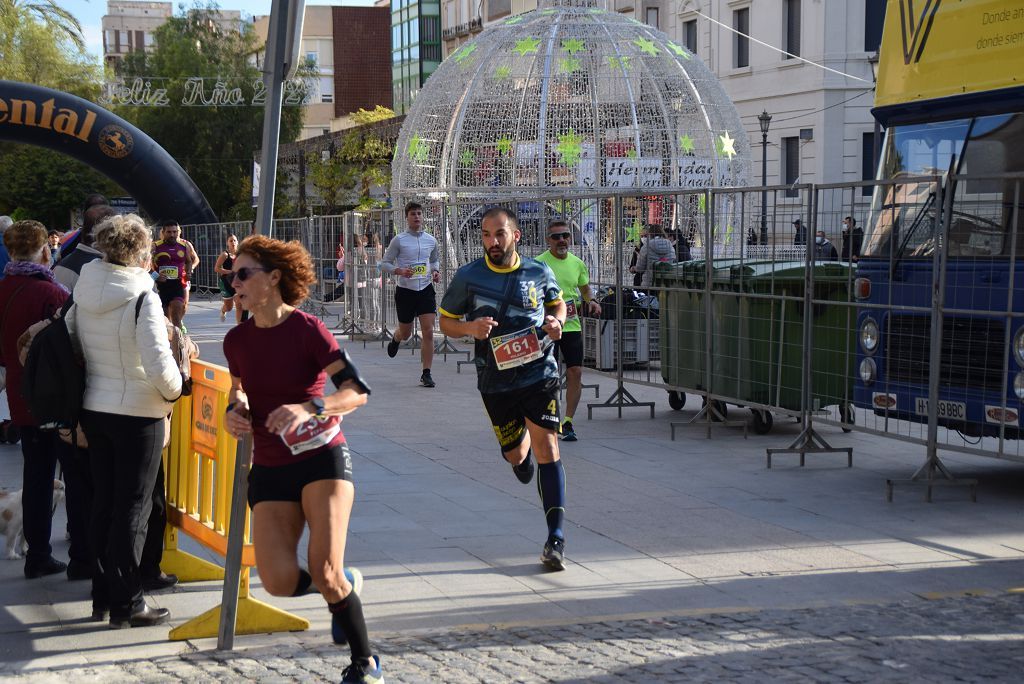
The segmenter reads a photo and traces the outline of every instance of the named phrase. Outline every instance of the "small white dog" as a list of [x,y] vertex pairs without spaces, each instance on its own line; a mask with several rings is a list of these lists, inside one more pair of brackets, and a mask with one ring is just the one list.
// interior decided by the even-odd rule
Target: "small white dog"
[[[6,533],[6,559],[15,560],[23,558],[27,548],[23,535],[23,518],[22,501],[23,489],[11,492],[0,491],[0,532]],[[64,498],[65,486],[61,480],[55,478],[53,486],[53,497],[51,511],[52,516],[56,508]]]

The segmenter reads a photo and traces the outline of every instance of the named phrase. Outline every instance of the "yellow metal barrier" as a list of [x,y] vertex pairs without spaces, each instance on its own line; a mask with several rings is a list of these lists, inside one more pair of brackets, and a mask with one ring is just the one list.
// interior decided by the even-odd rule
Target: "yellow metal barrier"
[[[223,579],[225,573],[221,567],[177,549],[177,534],[179,530],[222,557],[226,554],[228,526],[237,443],[222,427],[221,419],[226,409],[230,378],[226,368],[196,360],[192,362],[193,392],[191,396],[181,398],[175,405],[171,423],[171,440],[164,454],[168,511],[168,525],[161,569],[178,575],[181,582]],[[309,621],[250,597],[249,590],[250,568],[255,565],[249,517],[247,510],[236,628],[237,635],[309,629]],[[217,636],[221,609],[219,605],[169,631],[171,641]]]

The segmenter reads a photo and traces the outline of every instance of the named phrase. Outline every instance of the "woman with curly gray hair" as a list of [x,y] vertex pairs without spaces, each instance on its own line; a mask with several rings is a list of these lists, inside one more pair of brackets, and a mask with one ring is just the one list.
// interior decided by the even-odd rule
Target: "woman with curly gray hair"
[[91,526],[96,562],[93,584],[93,620],[104,620],[109,609],[111,628],[155,625],[169,620],[167,609],[150,607],[144,600],[139,565],[164,439],[164,418],[182,391],[182,377],[170,348],[161,305],[148,271],[152,241],[150,231],[138,216],[130,215],[110,217],[95,228],[96,246],[106,257],[84,265],[74,291],[75,304],[68,313],[67,326],[84,354],[87,372],[81,424],[88,441],[95,490]]

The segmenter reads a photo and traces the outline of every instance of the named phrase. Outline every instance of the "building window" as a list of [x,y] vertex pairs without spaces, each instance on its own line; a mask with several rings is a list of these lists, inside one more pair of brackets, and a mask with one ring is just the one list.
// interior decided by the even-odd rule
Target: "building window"
[[[800,152],[799,141],[799,137],[785,137],[781,139],[781,163],[782,167],[780,175],[785,185],[792,186],[798,182],[800,174],[800,161],[799,156]],[[785,197],[798,197],[799,193],[796,189],[786,188]]]
[[646,23],[651,26],[657,29],[659,26],[659,9],[656,7],[650,7],[646,9]]
[[445,17],[444,24],[444,28],[448,29],[452,29],[457,25],[456,6],[454,1],[445,3],[444,8]]
[[878,52],[881,41],[886,3],[886,0],[865,0],[865,31],[864,48],[865,52]]
[[693,19],[683,22],[683,35],[684,45],[690,52],[695,53],[697,52],[697,19]]
[[488,19],[491,20],[507,15],[511,12],[511,0],[491,0],[487,3],[488,7]]
[[749,67],[749,8],[744,8],[733,11],[733,28],[735,31],[734,35],[733,68]]
[[315,51],[308,51],[305,55],[307,61],[311,63],[315,66],[318,61],[318,53]]
[[320,99],[322,103],[332,103],[334,100],[334,81],[333,77],[322,77],[319,79]]
[[784,0],[783,4],[784,36],[784,48],[789,55],[784,55],[784,59],[791,59],[791,55],[795,56],[799,56],[801,47],[800,43],[801,23],[801,0]]
[[[874,180],[876,171],[875,164],[875,144],[873,132],[862,133],[862,165],[861,180]],[[863,186],[860,193],[864,196],[871,196],[873,188],[870,186]]]

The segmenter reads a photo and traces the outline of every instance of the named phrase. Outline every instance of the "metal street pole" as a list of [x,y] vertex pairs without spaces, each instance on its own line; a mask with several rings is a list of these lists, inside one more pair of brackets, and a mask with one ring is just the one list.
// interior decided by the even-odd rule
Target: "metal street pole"
[[[283,87],[283,82],[296,68],[304,8],[304,0],[273,0],[263,71],[267,95],[263,129],[260,182],[255,233],[270,235],[273,212]],[[218,650],[232,650],[237,614],[242,551],[244,543],[247,496],[247,479],[252,453],[252,435],[247,433],[238,443],[235,458],[225,568],[217,646]]]
[[[767,184],[767,162],[766,158],[767,138],[770,122],[772,118],[764,109],[762,114],[758,116],[759,125],[762,133],[762,188],[766,188]],[[767,191],[763,189],[761,195],[761,228],[760,245],[766,245],[768,241],[767,220]]]

